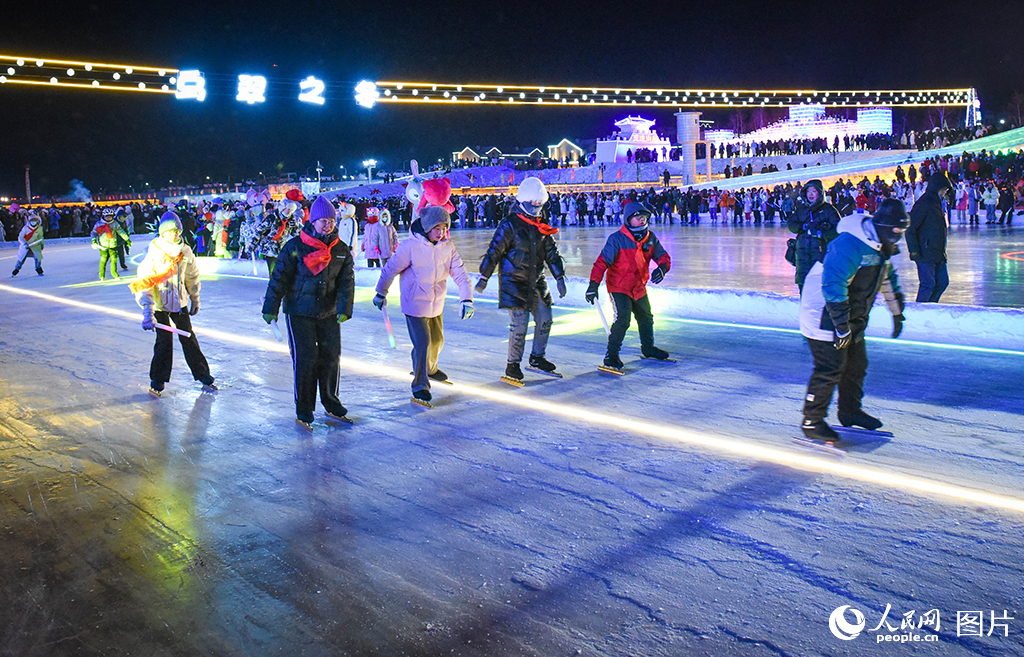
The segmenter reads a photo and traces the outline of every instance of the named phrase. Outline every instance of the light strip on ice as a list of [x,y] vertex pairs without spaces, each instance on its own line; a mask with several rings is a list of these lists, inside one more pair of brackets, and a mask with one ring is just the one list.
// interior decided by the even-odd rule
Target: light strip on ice
[[[801,470],[826,474],[897,489],[916,494],[937,496],[963,503],[981,504],[1010,511],[1024,512],[1024,499],[974,489],[917,476],[893,473],[861,465],[852,465],[775,447],[757,444],[732,437],[699,432],[676,426],[657,424],[634,418],[613,415],[596,410],[550,402],[518,392],[510,393],[462,383],[453,383],[451,387],[461,393],[567,419],[678,442],[741,458],[771,462]],[[0,284],[0,290],[38,298],[74,307],[137,321],[140,314],[105,307]],[[410,379],[406,368],[394,368],[343,357],[340,364],[347,369],[371,377],[384,377],[408,383]],[[287,353],[287,346],[268,339],[252,338],[210,329],[197,329],[195,333],[215,339],[280,353]]]

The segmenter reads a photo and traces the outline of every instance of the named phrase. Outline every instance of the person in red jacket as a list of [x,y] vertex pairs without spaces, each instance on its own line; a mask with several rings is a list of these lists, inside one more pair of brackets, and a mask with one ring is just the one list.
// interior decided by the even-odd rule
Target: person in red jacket
[[[671,258],[648,226],[650,211],[640,203],[632,201],[623,208],[624,226],[617,232],[609,236],[601,253],[593,265],[588,289],[584,298],[591,304],[595,303],[600,284],[607,270],[607,287],[615,308],[615,321],[611,326],[604,366],[621,370],[624,365],[618,355],[632,314],[636,317],[643,357],[661,360],[669,359],[669,353],[654,345],[654,320],[646,288],[647,280],[659,284],[671,267]],[[650,264],[653,259],[659,266],[651,272]]]

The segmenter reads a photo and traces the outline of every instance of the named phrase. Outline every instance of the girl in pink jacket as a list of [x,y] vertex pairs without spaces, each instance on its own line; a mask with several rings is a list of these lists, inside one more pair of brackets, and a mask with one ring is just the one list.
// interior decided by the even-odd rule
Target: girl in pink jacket
[[390,286],[396,276],[400,276],[401,310],[406,316],[407,325],[413,346],[412,351],[413,376],[412,387],[413,399],[428,406],[431,399],[429,380],[446,381],[448,376],[437,367],[438,356],[444,342],[443,329],[443,311],[449,275],[456,282],[460,292],[462,320],[470,318],[474,314],[472,287],[459,255],[448,237],[450,222],[450,212],[441,206],[429,206],[421,208],[417,219],[410,228],[411,236],[399,244],[394,254],[385,264],[378,282],[373,303],[379,309],[384,307]]

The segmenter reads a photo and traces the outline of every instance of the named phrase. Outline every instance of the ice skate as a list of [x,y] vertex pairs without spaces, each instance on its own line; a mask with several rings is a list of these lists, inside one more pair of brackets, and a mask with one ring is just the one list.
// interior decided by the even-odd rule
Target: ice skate
[[642,357],[645,359],[657,360],[667,362],[676,362],[675,359],[670,358],[670,353],[655,346],[650,346],[642,350]]
[[501,381],[517,387],[523,387],[524,385],[523,380],[524,376],[519,363],[517,362],[509,362],[507,365],[505,375],[501,377]]
[[605,357],[602,365],[597,368],[602,371],[618,375],[624,375],[624,365],[618,355],[609,353]]
[[353,425],[353,420],[347,417],[347,410],[343,405],[330,410],[325,410],[325,414],[330,418]]
[[558,378],[562,378],[562,375],[556,371],[556,366],[545,358],[544,357],[531,354],[529,360],[529,366],[526,370]]
[[41,276],[45,275],[44,274],[42,267],[39,267],[36,269],[37,275]]
[[15,268],[12,272],[11,276],[14,277],[16,277],[20,271],[20,268]]
[[446,373],[439,369],[432,373],[428,374],[428,378],[434,381],[442,383],[449,385],[453,385],[446,374]]
[[844,414],[840,413],[838,416],[839,422],[845,427],[858,427],[870,431],[875,431],[881,428],[883,424],[880,420],[866,413],[862,409],[852,414]]
[[296,416],[296,422],[304,427],[309,430],[313,429],[313,416]]
[[424,389],[424,390],[415,391],[411,399],[412,402],[427,408],[433,408],[432,403],[431,405],[432,396],[429,390]]
[[163,395],[164,385],[163,383],[155,381],[151,381],[148,392],[153,396],[157,397],[161,397]]
[[801,427],[805,437],[792,438],[794,442],[800,445],[828,453],[835,456],[845,457],[847,452],[836,445],[842,438],[823,420],[815,421],[805,419]]

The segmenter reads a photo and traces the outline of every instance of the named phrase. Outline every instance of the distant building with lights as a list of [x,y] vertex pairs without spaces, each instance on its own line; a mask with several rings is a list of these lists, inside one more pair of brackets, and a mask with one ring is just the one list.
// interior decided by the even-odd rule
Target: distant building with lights
[[611,138],[597,140],[596,162],[605,163],[626,162],[628,158],[627,152],[636,153],[638,149],[647,149],[658,152],[659,161],[671,151],[672,146],[668,139],[661,137],[653,128],[655,121],[635,116],[628,116],[614,123],[618,130]]
[[820,104],[807,104],[790,107],[788,119],[742,135],[737,135],[731,130],[706,130],[704,134],[706,140],[715,144],[730,144],[772,141],[823,138],[831,142],[838,137],[841,143],[843,138],[876,133],[892,135],[892,107],[869,107],[857,109],[857,119],[853,121],[825,116],[825,106]]

